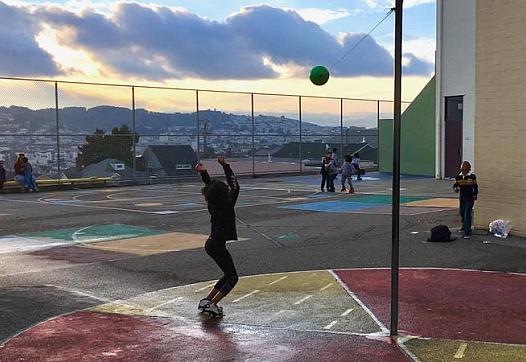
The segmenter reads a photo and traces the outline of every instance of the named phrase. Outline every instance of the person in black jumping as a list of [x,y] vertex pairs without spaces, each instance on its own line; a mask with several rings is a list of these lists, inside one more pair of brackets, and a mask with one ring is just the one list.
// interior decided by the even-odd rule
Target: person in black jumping
[[236,269],[232,258],[226,247],[226,241],[231,240],[237,240],[236,221],[236,217],[234,209],[239,193],[239,185],[235,176],[228,163],[226,163],[223,156],[219,156],[218,161],[222,166],[224,170],[227,184],[219,180],[215,180],[211,179],[205,167],[200,163],[197,164],[196,171],[200,174],[205,185],[202,190],[202,194],[204,195],[211,218],[211,233],[205,244],[205,251],[223,271],[224,275],[215,285],[205,298],[199,302],[198,309],[215,317],[223,317],[223,308],[216,304],[227,295],[234,287],[237,283],[238,277]]

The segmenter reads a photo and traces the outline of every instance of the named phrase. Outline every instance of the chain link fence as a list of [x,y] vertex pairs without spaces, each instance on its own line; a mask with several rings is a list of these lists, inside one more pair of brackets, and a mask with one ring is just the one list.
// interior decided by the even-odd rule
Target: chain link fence
[[238,174],[256,175],[316,172],[326,151],[337,148],[340,162],[345,154],[359,153],[363,163],[370,168],[378,167],[378,123],[380,119],[392,119],[393,105],[391,101],[277,94],[237,92],[112,84],[103,84],[0,77],[0,160],[4,161],[8,179],[14,179],[13,165],[20,153],[26,154],[38,180],[55,180],[59,182],[75,179],[95,179],[106,178],[115,181],[149,182],[166,180],[194,175],[193,168],[197,161],[205,163],[213,174],[220,174],[221,170],[214,161],[217,155],[224,155],[234,166]]

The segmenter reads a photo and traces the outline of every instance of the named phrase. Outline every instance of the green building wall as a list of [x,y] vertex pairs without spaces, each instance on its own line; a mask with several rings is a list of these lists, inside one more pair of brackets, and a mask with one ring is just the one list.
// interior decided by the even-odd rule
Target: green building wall
[[[409,106],[403,113],[401,119],[401,155],[400,172],[403,174],[433,176],[435,175],[435,121],[436,83],[434,75],[433,77]],[[379,122],[379,170],[382,172],[392,172],[393,148],[393,120],[387,119],[381,119]]]

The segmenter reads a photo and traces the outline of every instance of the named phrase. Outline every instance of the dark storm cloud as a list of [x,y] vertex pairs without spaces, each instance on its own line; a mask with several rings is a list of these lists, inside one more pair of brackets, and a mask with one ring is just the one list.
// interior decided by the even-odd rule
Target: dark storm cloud
[[48,75],[56,75],[61,73],[50,54],[40,48],[35,39],[35,35],[38,30],[38,24],[34,22],[32,18],[26,10],[10,6],[0,1],[0,75],[5,76],[25,76]]
[[[38,7],[32,11],[33,19],[63,29],[60,34],[61,41],[67,45],[88,51],[94,59],[112,71],[124,75],[131,75],[149,79],[196,77],[210,79],[249,79],[274,78],[280,75],[264,62],[265,58],[278,65],[295,64],[307,69],[316,64],[328,65],[334,76],[383,76],[392,74],[392,56],[371,37],[367,36],[352,53],[334,67],[330,66],[340,60],[347,50],[362,38],[363,34],[346,34],[341,43],[317,24],[303,19],[296,12],[263,5],[247,7],[222,22],[211,21],[188,12],[165,7],[149,7],[134,3],[120,3],[110,17],[90,11],[77,14],[58,7]],[[429,74],[429,69],[423,61],[411,56],[405,74]],[[34,39],[35,27],[25,33],[28,40]],[[23,9],[9,8],[13,11],[19,11],[23,16]],[[50,56],[40,49],[42,55]]]
[[408,64],[403,67],[403,73],[406,75],[422,75],[431,74],[434,70],[434,64],[430,63],[425,60],[417,58],[414,54],[410,53],[406,53],[402,56],[408,60]]

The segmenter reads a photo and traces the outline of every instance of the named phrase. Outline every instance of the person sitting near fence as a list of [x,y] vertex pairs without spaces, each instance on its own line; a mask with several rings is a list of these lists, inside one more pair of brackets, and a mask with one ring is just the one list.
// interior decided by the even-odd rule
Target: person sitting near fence
[[24,172],[24,164],[23,159],[26,155],[22,153],[20,153],[14,165],[15,176],[15,180],[21,187],[23,192],[26,188],[26,182]]
[[4,185],[4,183],[6,180],[6,171],[4,167],[4,161],[2,160],[0,160],[0,190],[2,190]]
[[28,188],[30,192],[38,191],[37,190],[36,181],[33,172],[32,166],[29,161],[27,157],[23,157],[24,167],[24,174],[26,185]]

